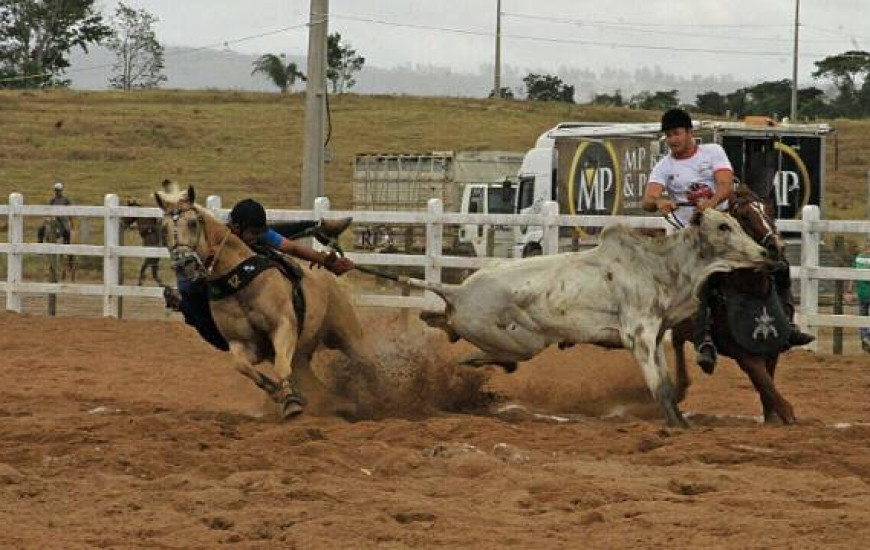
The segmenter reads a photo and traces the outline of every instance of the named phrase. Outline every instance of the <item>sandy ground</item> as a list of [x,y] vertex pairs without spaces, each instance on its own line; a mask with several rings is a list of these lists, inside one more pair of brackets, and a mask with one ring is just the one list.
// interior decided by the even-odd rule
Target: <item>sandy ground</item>
[[[870,539],[870,402],[870,359],[792,352],[782,357],[777,381],[801,420],[793,427],[759,425],[760,403],[748,380],[731,361],[722,361],[713,377],[692,368],[694,382],[682,407],[694,426],[688,430],[666,429],[650,403],[630,355],[583,346],[546,353],[509,376],[494,370],[472,372],[452,366],[463,349],[414,322],[406,329],[392,317],[366,316],[385,366],[390,410],[377,419],[351,422],[336,416],[306,415],[286,423],[276,421],[261,392],[232,370],[227,356],[211,350],[177,320],[116,320],[0,314],[0,548],[451,548],[866,548]],[[324,377],[344,361],[325,352],[317,362]]]

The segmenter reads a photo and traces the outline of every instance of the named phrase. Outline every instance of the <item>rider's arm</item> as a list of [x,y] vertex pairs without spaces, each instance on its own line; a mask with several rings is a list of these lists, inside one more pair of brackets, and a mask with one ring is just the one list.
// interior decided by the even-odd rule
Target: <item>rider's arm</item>
[[642,208],[648,212],[655,212],[660,211],[668,212],[674,209],[673,202],[661,196],[665,189],[664,185],[657,182],[649,181],[646,186],[644,196],[641,203]]
[[711,206],[715,207],[724,201],[730,199],[733,192],[733,171],[724,168],[716,171],[714,175],[716,191],[712,197],[710,198]]
[[282,237],[281,241],[275,248],[282,252],[308,261],[320,265],[327,265],[329,255],[325,253],[317,251],[310,247],[305,245]]

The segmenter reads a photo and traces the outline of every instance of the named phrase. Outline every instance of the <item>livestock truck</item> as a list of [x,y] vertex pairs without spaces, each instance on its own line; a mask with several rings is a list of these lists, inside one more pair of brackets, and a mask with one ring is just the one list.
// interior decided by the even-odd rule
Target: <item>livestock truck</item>
[[[539,213],[545,200],[558,201],[560,213],[576,215],[651,215],[640,208],[648,176],[656,162],[669,152],[658,123],[590,123],[564,122],[540,134],[534,147],[525,154],[519,171],[515,212],[520,213]],[[776,218],[797,218],[806,204],[823,205],[827,137],[834,132],[828,124],[778,124],[766,117],[749,117],[742,121],[700,121],[695,123],[695,136],[699,143],[715,142],[722,145],[733,166],[737,180],[746,182],[750,163],[759,151],[768,150],[775,156],[774,191]],[[514,232],[513,257],[541,254],[543,231],[541,227],[517,226]],[[594,232],[563,228],[560,232],[560,248],[575,247],[584,240],[595,241]]]
[[[426,211],[429,199],[438,198],[444,203],[444,212],[487,213],[511,214],[515,208],[516,177],[523,159],[523,153],[503,151],[436,151],[420,153],[360,153],[355,156],[353,170],[353,209],[368,211]],[[445,227],[444,240],[449,253],[466,256],[509,255],[514,239],[512,228],[469,225]],[[380,224],[358,224],[357,229],[357,247],[363,249],[420,251],[425,245],[425,237],[421,227]]]

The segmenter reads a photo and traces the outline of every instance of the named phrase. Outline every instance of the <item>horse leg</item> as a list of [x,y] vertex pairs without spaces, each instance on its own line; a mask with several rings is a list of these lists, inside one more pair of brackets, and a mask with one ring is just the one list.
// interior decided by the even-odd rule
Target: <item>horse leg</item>
[[144,282],[145,275],[149,264],[148,263],[148,259],[145,259],[141,265],[138,280],[138,286],[143,286]]
[[794,424],[796,420],[791,404],[775,389],[773,379],[765,360],[757,356],[743,355],[736,359],[741,368],[749,377],[760,396],[764,412],[765,422],[772,422],[774,418],[773,411],[784,424]]
[[278,394],[281,390],[280,384],[257,370],[253,366],[253,362],[256,358],[244,343],[234,341],[229,343],[230,350],[233,360],[235,369],[241,374],[248,378],[263,391],[272,396]]
[[682,427],[689,427],[677,405],[675,390],[667,371],[663,343],[658,335],[658,327],[638,325],[625,332],[635,336],[631,348],[633,354],[641,370],[650,392],[662,410],[669,426]]
[[672,341],[675,358],[676,392],[676,398],[677,402],[681,402],[686,396],[687,390],[691,383],[691,380],[688,374],[684,350],[685,341],[677,341]]
[[[764,395],[761,396],[763,408],[765,423],[775,423],[780,418],[775,408],[775,403]],[[772,384],[774,384],[775,373],[778,361],[778,355],[774,355],[774,356],[767,358],[765,362],[765,367]],[[790,404],[788,408],[794,417]],[[782,422],[786,422],[783,418]]]
[[154,259],[151,265],[152,277],[159,286],[164,286],[163,282],[159,275],[159,259]]
[[287,419],[302,412],[305,404],[305,399],[299,390],[294,387],[292,379],[293,370],[291,366],[291,358],[293,358],[297,343],[297,338],[289,320],[283,317],[272,333],[271,338],[274,351],[274,369],[281,382],[281,393],[272,396],[280,406],[283,418]]

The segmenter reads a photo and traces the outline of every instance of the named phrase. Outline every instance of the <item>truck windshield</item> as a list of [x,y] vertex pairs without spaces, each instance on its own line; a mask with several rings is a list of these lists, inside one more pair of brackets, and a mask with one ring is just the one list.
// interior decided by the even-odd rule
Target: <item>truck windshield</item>
[[534,187],[535,179],[534,176],[520,178],[519,191],[519,200],[517,213],[532,206],[534,202]]
[[513,213],[513,209],[515,189],[511,187],[490,187],[488,191],[488,201],[489,213],[498,214]]

